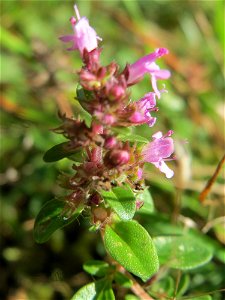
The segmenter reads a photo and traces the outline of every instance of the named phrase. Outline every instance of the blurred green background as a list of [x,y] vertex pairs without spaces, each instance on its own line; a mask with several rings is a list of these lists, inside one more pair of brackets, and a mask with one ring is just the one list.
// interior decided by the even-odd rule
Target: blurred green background
[[[65,159],[53,164],[45,164],[42,159],[44,152],[64,139],[50,131],[60,124],[57,114],[58,111],[68,112],[72,109],[77,77],[76,72],[81,66],[79,54],[75,52],[67,52],[65,45],[58,40],[59,36],[71,33],[69,19],[73,13],[73,1],[9,1],[1,1],[1,160],[0,173],[1,195],[1,269],[0,298],[10,300],[32,300],[69,299],[77,289],[92,279],[82,271],[82,264],[89,258],[101,259],[106,255],[98,234],[88,232],[89,221],[85,215],[73,224],[62,230],[58,230],[46,244],[39,245],[34,242],[32,231],[34,219],[42,205],[61,192],[56,182],[60,170],[68,170],[71,163]],[[211,241],[221,246],[225,243],[224,222],[224,168],[213,185],[212,190],[202,205],[199,201],[198,195],[214,172],[218,163],[223,156],[224,142],[224,1],[169,1],[139,0],[140,1],[77,1],[81,15],[87,16],[103,42],[102,60],[105,64],[115,60],[123,67],[159,47],[167,47],[171,53],[159,61],[160,66],[171,70],[173,76],[165,83],[168,93],[163,95],[159,103],[158,121],[153,129],[144,126],[136,130],[148,138],[158,130],[165,132],[170,129],[174,130],[176,143],[176,160],[169,164],[176,174],[173,180],[166,180],[157,170],[150,166],[146,174],[156,209],[172,222],[179,222],[186,226],[194,226],[207,233]],[[225,287],[222,260],[219,256],[203,268],[190,272],[191,282],[187,293],[215,291],[211,298],[223,300],[224,294],[216,291]],[[149,77],[132,89],[132,99],[137,100],[150,89]]]

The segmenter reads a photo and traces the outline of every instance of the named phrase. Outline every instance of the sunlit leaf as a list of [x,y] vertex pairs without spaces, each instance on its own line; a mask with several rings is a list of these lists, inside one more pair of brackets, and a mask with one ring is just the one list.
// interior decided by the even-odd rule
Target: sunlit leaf
[[71,299],[72,300],[114,300],[115,298],[113,291],[111,287],[111,282],[107,280],[103,279],[102,280],[96,281],[92,283],[88,284],[84,286],[80,289],[78,291]]
[[110,206],[119,216],[121,219],[126,220],[132,219],[135,213],[136,209],[135,201],[135,197],[132,191],[128,185],[124,185],[123,187],[116,187],[111,189],[113,190],[109,191],[105,191],[103,190],[102,189],[101,194],[104,199]]
[[157,272],[158,268],[158,259],[156,251],[153,243],[151,238],[143,227],[135,221],[131,221],[123,222],[124,221],[113,224],[112,227],[108,225],[106,226],[104,239],[106,248],[110,255],[117,261],[126,269],[132,273],[140,277],[144,281],[150,278],[153,274]]

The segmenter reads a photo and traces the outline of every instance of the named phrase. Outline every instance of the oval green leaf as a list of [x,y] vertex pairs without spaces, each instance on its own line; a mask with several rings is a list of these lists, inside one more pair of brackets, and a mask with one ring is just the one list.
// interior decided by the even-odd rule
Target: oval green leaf
[[83,265],[83,269],[88,273],[94,276],[96,276],[101,277],[106,275],[108,270],[109,270],[109,264],[107,262],[95,260],[91,260],[89,261],[88,261]]
[[70,208],[68,206],[65,201],[61,201],[56,199],[53,199],[45,204],[40,211],[35,221],[34,228],[34,238],[37,243],[43,243],[47,241],[56,230],[65,226],[69,224],[75,220],[79,215],[83,209],[83,207],[79,207],[74,211]]
[[80,289],[78,291],[71,299],[72,300],[115,300],[115,297],[113,291],[111,287],[111,282],[107,280],[103,279],[105,280],[100,280],[86,285]]
[[104,199],[110,206],[118,215],[122,220],[128,220],[132,219],[134,215],[136,210],[135,197],[132,191],[128,185],[125,185],[127,186],[113,188],[111,191],[107,191],[101,190],[101,194]]
[[183,270],[196,268],[208,262],[212,257],[212,251],[203,244],[196,239],[187,235],[185,236],[163,236],[154,238],[154,242],[156,247],[159,258],[160,264],[165,264],[172,268],[179,269]]
[[111,227],[108,225],[106,226],[104,240],[106,249],[112,257],[122,265],[125,269],[134,274],[138,276],[144,281],[148,280],[153,274],[157,272],[159,265],[158,259],[155,247],[151,238],[145,229],[139,224],[135,221],[131,221],[123,222],[123,221],[116,223]]
[[69,149],[68,147],[69,143],[68,142],[64,142],[54,146],[51,148],[44,154],[43,159],[46,162],[54,162],[63,159],[63,158],[71,156],[73,154],[82,152],[80,148],[74,149]]

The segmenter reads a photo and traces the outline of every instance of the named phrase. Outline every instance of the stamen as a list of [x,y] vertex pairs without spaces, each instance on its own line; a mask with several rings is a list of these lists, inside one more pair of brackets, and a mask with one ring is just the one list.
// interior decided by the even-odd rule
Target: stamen
[[156,78],[153,74],[151,77],[152,86],[154,91],[158,98],[159,100],[160,98],[160,92],[157,87],[157,83]]
[[153,111],[158,112],[159,110],[159,108],[157,107],[152,108],[146,109],[150,112],[155,112]]
[[74,8],[77,19],[80,20],[80,16],[79,11],[76,4],[75,6],[74,4]]
[[177,160],[177,158],[174,154],[174,156],[168,158],[164,158],[164,161],[172,161]]
[[173,130],[169,130],[167,134],[167,136],[170,136],[174,133]]
[[173,130],[169,130],[163,137],[164,138],[172,136],[173,132],[174,134]]

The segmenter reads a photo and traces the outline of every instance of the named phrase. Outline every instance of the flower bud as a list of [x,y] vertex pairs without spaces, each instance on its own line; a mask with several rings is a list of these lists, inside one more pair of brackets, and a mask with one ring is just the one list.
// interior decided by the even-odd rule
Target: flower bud
[[120,166],[126,164],[129,160],[130,159],[130,155],[128,151],[124,150],[120,150],[114,149],[107,153],[107,154],[105,158],[105,163],[108,165],[113,166],[111,167]]
[[89,198],[88,201],[90,204],[99,205],[101,201],[102,200],[100,195],[97,193],[92,194]]
[[113,125],[111,124],[115,123],[115,117],[109,114],[106,114],[103,118],[103,120],[101,120],[105,123],[103,124],[109,125]]
[[94,218],[94,222],[96,223],[97,221],[104,222],[108,216],[108,214],[107,210],[102,207],[96,207],[98,208],[94,208],[92,211]]
[[135,204],[136,204],[136,210],[138,210],[144,205],[144,201],[137,200]]
[[117,143],[117,141],[115,137],[111,136],[107,138],[106,137],[105,143],[104,145],[106,149],[110,149],[114,148],[114,147]]
[[101,124],[93,123],[92,126],[92,132],[95,134],[103,134],[103,126]]
[[114,85],[110,91],[110,95],[113,99],[118,101],[119,100],[122,98],[125,92],[124,86],[123,88],[121,85]]

